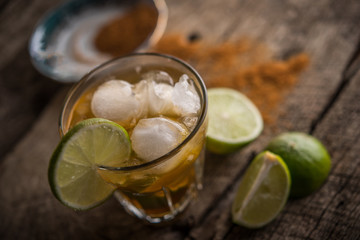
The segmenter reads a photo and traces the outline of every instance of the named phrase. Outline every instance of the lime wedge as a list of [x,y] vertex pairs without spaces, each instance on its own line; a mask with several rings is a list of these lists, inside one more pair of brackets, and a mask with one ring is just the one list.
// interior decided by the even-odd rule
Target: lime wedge
[[260,113],[254,104],[245,96],[236,90],[225,88],[213,88],[208,90],[209,107],[208,111],[209,117],[209,123],[207,137],[207,149],[212,152],[219,154],[224,154],[232,152],[251,142],[259,136],[263,128],[263,121]]
[[117,166],[128,160],[131,152],[131,146],[128,134],[121,126],[113,122],[104,119],[94,118],[82,121],[72,128],[62,139],[52,155],[48,171],[49,182],[53,193],[59,201],[65,205],[78,210],[85,210],[98,205],[104,201],[111,195],[116,187],[108,183],[100,177],[97,170],[99,165],[112,166]]
[[287,166],[280,157],[270,152],[266,151],[259,154],[252,162],[246,171],[239,185],[235,199],[232,206],[232,218],[234,223],[250,228],[258,228],[264,226],[275,218],[280,212],[284,206],[289,196],[291,182],[289,172]]

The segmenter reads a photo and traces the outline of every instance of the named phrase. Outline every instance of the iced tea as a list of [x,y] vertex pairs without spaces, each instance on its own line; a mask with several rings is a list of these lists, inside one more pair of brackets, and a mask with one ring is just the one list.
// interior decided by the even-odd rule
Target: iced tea
[[130,158],[125,162],[115,162],[105,166],[99,166],[98,172],[106,181],[117,186],[116,196],[128,212],[152,223],[156,223],[173,218],[186,207],[201,186],[201,181],[204,161],[203,150],[207,124],[207,117],[206,112],[207,104],[205,87],[200,77],[191,67],[179,60],[166,56],[155,54],[137,54],[132,56],[118,59],[102,66],[85,77],[71,93],[64,107],[61,122],[62,132],[64,133],[78,122],[85,119],[97,117],[105,118],[116,122],[123,126],[129,133],[133,151]]

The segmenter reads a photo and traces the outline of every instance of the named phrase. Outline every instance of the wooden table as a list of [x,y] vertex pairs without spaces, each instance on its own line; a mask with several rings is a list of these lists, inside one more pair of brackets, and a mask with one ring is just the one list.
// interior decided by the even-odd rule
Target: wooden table
[[[360,71],[360,0],[337,1],[325,0],[280,1],[224,0],[196,0],[167,0],[170,11],[167,32],[180,32],[185,35],[197,31],[205,39],[220,41],[246,35],[264,42],[273,49],[279,59],[299,50],[306,52],[311,56],[311,65],[280,107],[284,114],[276,121],[276,131],[266,127],[261,136],[252,144],[242,150],[230,155],[218,156],[206,153],[204,188],[199,197],[176,222],[166,226],[149,226],[126,214],[114,198],[99,207],[86,212],[75,212],[61,205],[51,194],[47,179],[47,170],[49,158],[58,141],[57,123],[60,109],[66,93],[70,87],[53,81],[39,74],[31,65],[27,47],[28,40],[35,24],[44,13],[60,1],[35,0],[31,1],[11,0],[0,0],[0,124],[1,128],[0,149],[0,239],[360,239]],[[332,157],[333,166],[329,177],[320,190],[307,197],[289,201],[283,211],[272,223],[258,230],[249,230],[231,223],[230,208],[238,184],[248,163],[276,134],[290,130],[302,131],[314,135],[326,145]]]

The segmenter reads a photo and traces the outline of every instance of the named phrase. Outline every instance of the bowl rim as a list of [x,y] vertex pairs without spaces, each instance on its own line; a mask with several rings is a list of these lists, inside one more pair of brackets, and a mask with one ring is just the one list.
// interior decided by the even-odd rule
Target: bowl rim
[[[51,61],[55,58],[54,53],[48,53],[43,48],[44,44],[48,44],[49,41],[44,41],[44,37],[47,29],[45,26],[49,21],[62,11],[66,11],[66,8],[70,8],[70,4],[78,4],[78,9],[85,8],[86,3],[89,6],[96,4],[98,2],[103,2],[103,0],[94,0],[90,1],[78,0],[68,0],[50,9],[37,21],[28,42],[28,50],[32,64],[39,73],[53,80],[64,83],[74,83],[79,81],[83,75],[92,70],[94,66],[89,66],[88,70],[78,74],[68,75],[62,75],[61,73],[54,71],[55,68],[48,64],[46,64],[47,61]],[[147,47],[155,44],[161,38],[165,31],[168,19],[168,9],[165,0],[139,0],[133,1],[115,1],[116,3],[123,2],[127,4],[135,4],[143,2],[152,2],[158,14],[157,22],[155,28],[145,41],[136,49],[135,48],[134,53],[142,50]],[[61,23],[67,16],[61,16],[60,21]],[[50,36],[53,34],[54,30],[48,35]],[[110,3],[112,0],[108,0]],[[107,61],[113,58],[111,57]],[[94,67],[102,64],[102,63],[101,63]]]

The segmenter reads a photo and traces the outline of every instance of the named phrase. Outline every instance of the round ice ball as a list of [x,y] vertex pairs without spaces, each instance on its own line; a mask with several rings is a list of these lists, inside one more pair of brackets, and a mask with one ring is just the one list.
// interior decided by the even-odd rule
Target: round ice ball
[[118,122],[125,125],[132,121],[140,114],[141,110],[141,105],[132,90],[132,85],[126,81],[120,80],[111,80],[104,83],[97,88],[93,95],[91,103],[91,109],[93,113],[96,117],[105,118],[114,121]]
[[149,113],[154,116],[159,115],[174,115],[174,112],[175,108],[172,100],[173,90],[173,86],[167,84],[161,83],[157,83],[153,81],[149,83],[148,93],[149,103]]
[[132,147],[136,154],[141,158],[147,161],[150,161],[159,158],[178,146],[185,138],[188,134],[187,130],[178,123],[166,118],[157,117],[155,118],[141,119],[137,124],[133,130],[131,137]]
[[201,105],[200,102],[200,98],[196,91],[193,81],[185,74],[183,74],[175,85],[173,91],[172,100],[174,104],[178,109],[180,113],[181,116],[187,116],[197,114],[200,109]]

